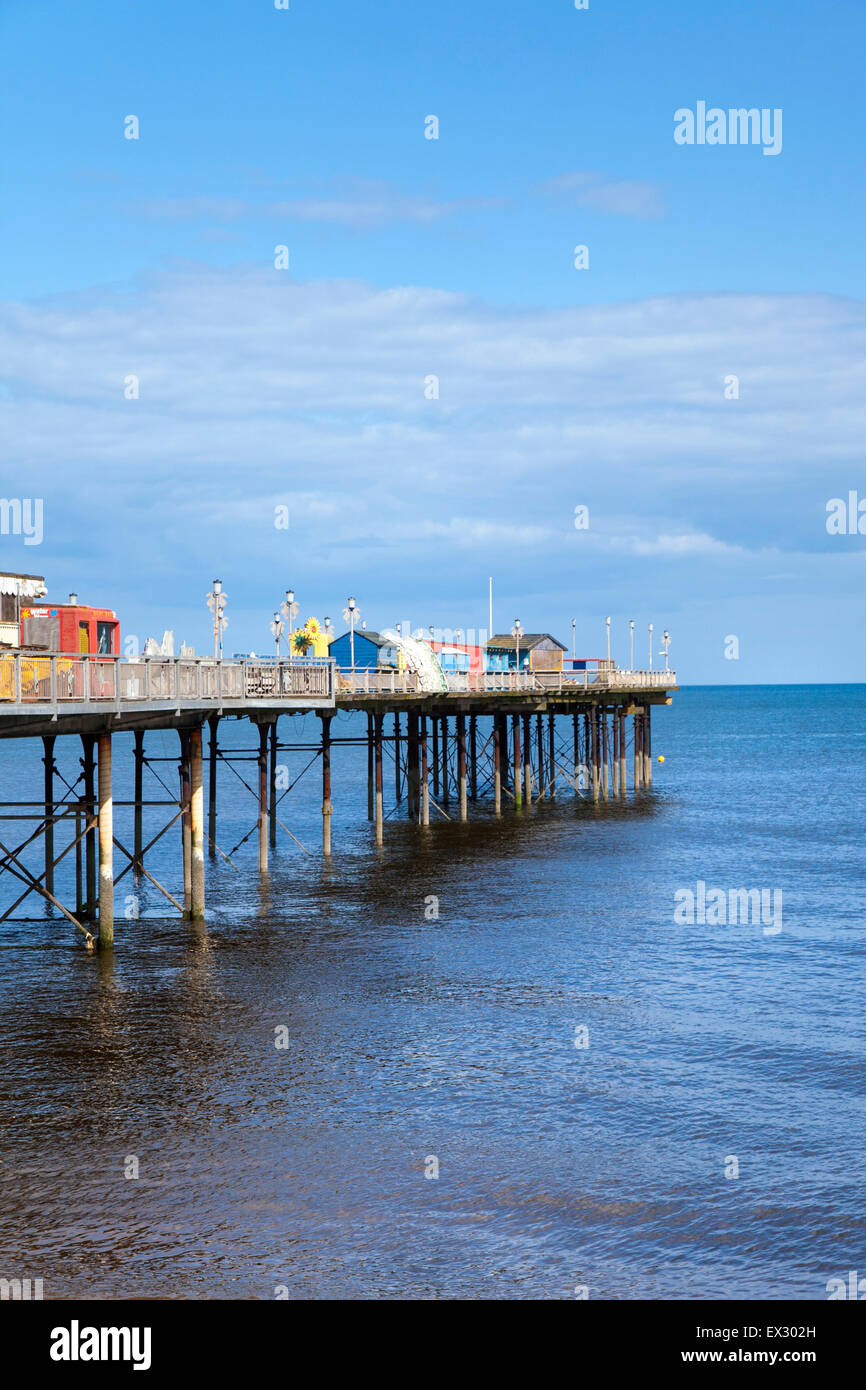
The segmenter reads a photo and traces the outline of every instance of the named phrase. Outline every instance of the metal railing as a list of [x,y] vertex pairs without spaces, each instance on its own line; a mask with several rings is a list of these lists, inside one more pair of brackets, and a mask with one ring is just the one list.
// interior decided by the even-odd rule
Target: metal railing
[[317,696],[332,700],[334,663],[320,660],[287,660],[267,659],[239,662],[216,661],[206,658],[174,658],[156,657],[128,658],[12,652],[0,655],[0,700],[17,704],[35,702],[61,704],[179,702],[267,701]]
[[[676,686],[676,673],[672,671],[622,671],[610,668],[601,667],[577,671],[548,672],[534,671],[445,672],[447,693],[483,694],[532,692],[565,693],[577,689],[605,689],[669,688]],[[358,695],[434,693],[422,691],[417,673],[389,668],[376,668],[352,671],[344,668],[337,671],[337,695]]]

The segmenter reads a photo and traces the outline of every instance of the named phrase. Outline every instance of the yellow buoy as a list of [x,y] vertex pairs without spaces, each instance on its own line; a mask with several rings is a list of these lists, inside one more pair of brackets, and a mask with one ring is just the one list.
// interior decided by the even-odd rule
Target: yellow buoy
[[659,755],[658,758],[658,762],[663,764],[665,760],[663,755]]

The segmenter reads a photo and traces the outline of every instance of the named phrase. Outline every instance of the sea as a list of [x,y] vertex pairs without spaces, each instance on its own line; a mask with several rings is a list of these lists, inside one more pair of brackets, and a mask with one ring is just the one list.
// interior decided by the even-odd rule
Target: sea
[[[246,721],[223,720],[219,742],[236,760],[220,765],[216,857],[207,859],[206,922],[187,923],[148,878],[117,883],[115,951],[93,954],[61,913],[31,895],[0,926],[0,1277],[42,1279],[45,1299],[827,1299],[829,1281],[866,1271],[864,966],[866,962],[866,686],[685,687],[653,715],[653,791],[597,805],[562,779],[555,797],[495,816],[487,786],[462,825],[451,800],[425,829],[409,821],[386,760],[384,845],[377,849],[368,816],[363,716],[339,714],[334,726],[332,858],[322,858],[318,720],[313,714],[280,720],[283,799],[267,878],[256,871],[255,732]],[[40,741],[0,744],[4,802],[35,800],[42,794]],[[146,799],[177,799],[177,733],[147,733]],[[176,897],[183,890],[177,822],[148,852],[146,867]],[[116,801],[132,798],[132,737],[113,738]],[[80,776],[78,738],[57,738],[59,789]],[[57,867],[57,897],[74,903],[74,851]],[[33,822],[3,819],[0,839],[8,849],[31,834]],[[145,807],[145,840],[153,838],[177,808]],[[116,805],[115,835],[132,847],[132,809]],[[24,887],[0,872],[0,906],[5,912]],[[571,727],[561,720],[562,762],[568,762]],[[36,842],[23,857],[40,872]]]

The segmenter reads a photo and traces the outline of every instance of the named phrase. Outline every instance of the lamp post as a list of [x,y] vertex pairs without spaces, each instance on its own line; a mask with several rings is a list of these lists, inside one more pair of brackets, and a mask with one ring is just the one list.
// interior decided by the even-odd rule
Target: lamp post
[[355,624],[360,617],[360,612],[357,607],[354,597],[350,596],[348,600],[347,607],[343,613],[344,620],[349,623],[350,631],[350,655],[352,674],[354,678],[354,630]]
[[665,663],[665,672],[667,673],[669,669],[669,659],[668,655],[671,638],[669,632],[665,629],[663,633],[662,646]]
[[511,630],[511,634],[515,640],[516,662],[516,667],[518,679],[516,683],[519,686],[520,660],[520,638],[523,634],[523,630],[519,619],[515,619],[514,624]]
[[629,668],[630,672],[634,670],[634,632],[635,624],[634,620],[630,620],[629,624],[630,632],[630,647]]
[[648,624],[649,640],[649,668],[651,672],[653,668],[653,623]]
[[576,657],[576,620],[574,617],[571,622],[572,632],[572,660],[574,661]]
[[608,665],[609,667],[611,656],[611,619],[609,616],[605,618],[607,651],[607,657]]
[[270,629],[275,638],[276,644],[276,655],[279,659],[280,647],[280,642],[283,629],[283,623],[279,612],[275,611],[270,625]]
[[227,624],[228,619],[224,611],[229,597],[223,592],[221,579],[214,579],[212,583],[212,589],[206,596],[207,605],[211,610],[213,614],[214,660],[222,660],[222,634]]
[[287,644],[290,664],[293,657],[293,646],[292,642],[293,628],[293,620],[298,612],[298,605],[295,601],[295,597],[293,589],[288,589],[279,611],[282,616],[288,623],[288,635]]

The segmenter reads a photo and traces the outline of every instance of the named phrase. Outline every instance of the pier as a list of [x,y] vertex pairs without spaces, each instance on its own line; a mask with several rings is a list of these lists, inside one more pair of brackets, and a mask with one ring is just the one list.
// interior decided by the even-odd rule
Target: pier
[[[89,948],[114,946],[115,889],[128,873],[148,878],[183,919],[203,920],[206,908],[206,858],[225,853],[217,846],[218,770],[242,753],[220,744],[220,721],[245,718],[258,729],[254,786],[258,873],[266,874],[279,829],[291,836],[278,811],[286,790],[276,786],[279,751],[308,751],[321,773],[322,855],[332,854],[333,749],[341,744],[365,747],[367,764],[366,814],[377,846],[385,845],[385,757],[390,757],[394,808],[425,829],[439,819],[467,821],[472,805],[485,799],[497,814],[567,793],[598,804],[652,789],[651,718],[652,706],[670,704],[676,688],[675,671],[624,671],[603,660],[592,670],[445,671],[435,691],[415,671],[393,668],[346,669],[325,658],[226,660],[15,654],[0,655],[0,739],[42,739],[42,797],[28,802],[0,802],[0,845],[0,866],[24,887],[0,918],[7,921],[33,894],[51,904],[80,932]],[[148,730],[178,731],[178,791],[156,801],[144,797]],[[181,884],[174,892],[156,879],[146,864],[147,854],[173,826],[179,831]],[[115,802],[112,790],[112,736],[133,734],[133,800]],[[280,741],[279,719],[310,712],[320,717],[319,737],[313,745]],[[59,782],[55,740],[66,737],[81,740],[80,774],[73,783]],[[75,904],[63,904],[55,894],[55,868],[71,853],[75,855]],[[330,726],[338,710],[366,715],[359,737],[334,738]],[[143,844],[143,807],[163,806],[170,817],[155,837]],[[121,806],[132,809],[133,835],[131,848],[115,834],[114,809]],[[43,873],[33,873],[21,856],[42,838]],[[8,844],[16,826],[24,839]]]

